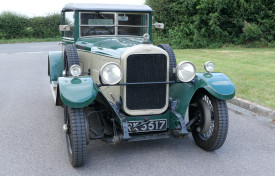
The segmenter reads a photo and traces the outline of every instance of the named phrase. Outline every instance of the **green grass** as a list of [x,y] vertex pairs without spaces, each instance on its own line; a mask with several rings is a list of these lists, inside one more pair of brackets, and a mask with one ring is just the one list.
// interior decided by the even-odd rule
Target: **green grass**
[[234,84],[236,88],[236,96],[245,99],[268,107],[275,108],[275,48],[224,48],[220,49],[186,49],[174,50],[178,64],[180,61],[187,60],[193,62],[196,66],[198,72],[204,71],[203,66],[206,61],[213,61],[215,64],[215,71],[224,73],[231,79]]
[[2,39],[0,39],[0,44],[4,44],[15,43],[23,43],[38,42],[42,42],[57,41],[61,41],[61,37],[58,37],[54,38],[47,38],[43,39],[33,38],[29,38],[13,39],[8,40]]

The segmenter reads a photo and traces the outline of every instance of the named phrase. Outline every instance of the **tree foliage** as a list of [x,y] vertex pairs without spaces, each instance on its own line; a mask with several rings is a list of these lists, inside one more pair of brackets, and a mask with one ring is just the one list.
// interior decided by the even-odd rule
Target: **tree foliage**
[[59,26],[61,22],[61,15],[57,14],[52,14],[45,17],[37,17],[29,18],[23,15],[18,14],[11,12],[4,12],[0,14],[0,39],[6,39],[27,38],[49,38],[56,37],[61,35],[59,31]]
[[213,47],[218,47],[226,43],[239,44],[245,44],[249,42],[261,41],[270,42],[274,41],[275,35],[275,0],[209,0],[146,0],[146,4],[150,6],[154,11],[154,22],[161,22],[165,24],[165,30],[153,29],[153,35],[154,43],[158,44],[163,43],[168,43],[176,48],[190,48]]

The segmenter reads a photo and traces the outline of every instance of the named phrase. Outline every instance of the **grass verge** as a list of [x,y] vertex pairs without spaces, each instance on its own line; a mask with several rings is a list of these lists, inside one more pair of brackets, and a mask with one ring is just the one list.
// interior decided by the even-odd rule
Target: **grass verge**
[[44,42],[57,41],[61,41],[61,37],[58,37],[54,38],[46,38],[42,39],[36,38],[29,38],[13,39],[8,40],[4,39],[0,39],[0,44],[4,44],[17,43],[23,43],[38,42]]
[[275,109],[275,48],[223,48],[221,49],[188,49],[174,50],[178,62],[185,60],[191,61],[197,66],[197,71],[201,72],[204,71],[203,66],[205,62],[210,60],[215,63],[215,71],[224,73],[230,78],[236,87],[236,96],[244,99]]

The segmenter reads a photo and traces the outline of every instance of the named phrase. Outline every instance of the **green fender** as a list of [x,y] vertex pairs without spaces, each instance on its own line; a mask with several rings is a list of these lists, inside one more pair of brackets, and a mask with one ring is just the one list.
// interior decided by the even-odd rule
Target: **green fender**
[[235,95],[235,87],[234,85],[228,77],[222,73],[197,73],[195,78],[196,80],[197,81],[193,84],[189,83],[179,83],[171,84],[169,88],[169,97],[170,97],[174,100],[179,100],[179,102],[176,110],[184,117],[187,109],[191,100],[193,96],[196,92],[197,90],[202,88],[209,92],[210,94],[219,99],[226,100],[232,99]]
[[68,106],[74,108],[82,108],[87,106],[92,103],[95,99],[97,95],[99,90],[97,85],[96,85],[91,77],[81,77],[77,78],[67,77],[59,77],[58,81],[59,85],[60,97],[63,103]]
[[57,78],[62,76],[62,72],[64,68],[63,64],[62,51],[51,51],[50,53],[49,51],[48,60],[48,74],[50,77],[50,82],[55,81],[56,81],[59,79]]
[[226,100],[232,99],[235,95],[235,87],[233,83],[231,81],[225,74],[221,73],[198,73],[197,76],[197,81],[195,84],[195,90],[196,90],[200,88],[205,88],[208,92],[214,96],[219,99]]

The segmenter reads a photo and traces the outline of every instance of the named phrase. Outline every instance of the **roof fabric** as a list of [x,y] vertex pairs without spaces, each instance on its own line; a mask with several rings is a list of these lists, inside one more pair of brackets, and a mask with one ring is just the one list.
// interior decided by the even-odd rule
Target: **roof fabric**
[[76,10],[81,11],[93,11],[118,12],[151,12],[152,10],[149,6],[145,5],[135,5],[117,4],[94,4],[80,3],[82,4],[74,3],[68,3],[70,4],[66,4],[62,10],[63,11],[72,11]]

